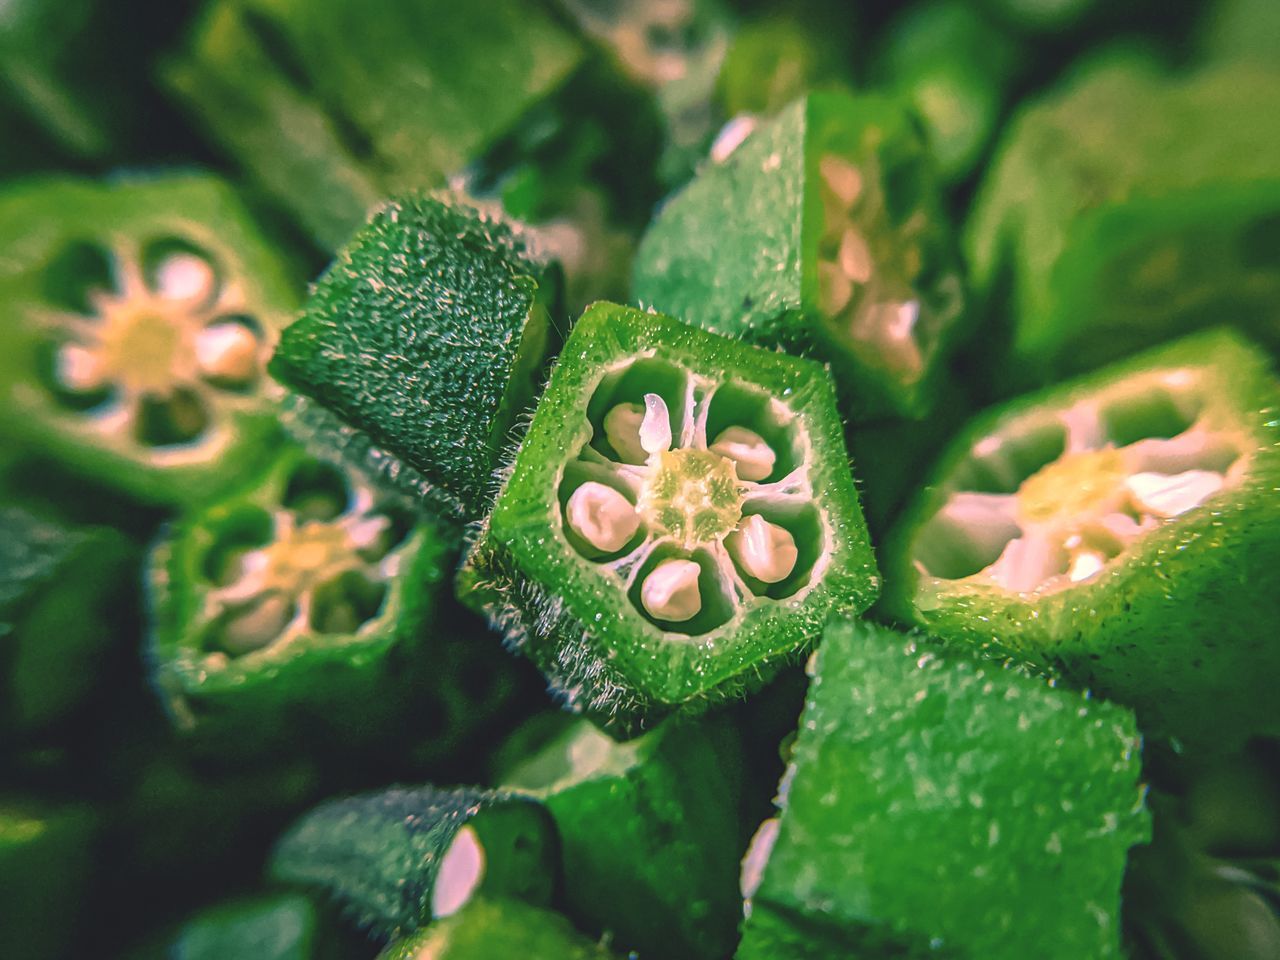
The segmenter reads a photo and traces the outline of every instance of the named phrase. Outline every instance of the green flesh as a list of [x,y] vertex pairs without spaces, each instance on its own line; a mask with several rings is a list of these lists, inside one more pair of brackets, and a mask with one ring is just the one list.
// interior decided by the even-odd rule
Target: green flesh
[[613,955],[603,947],[592,944],[583,937],[561,916],[518,901],[506,900],[477,900],[458,913],[435,923],[429,928],[393,944],[380,954],[378,960],[493,960],[500,957],[518,957],[524,960],[608,960]]

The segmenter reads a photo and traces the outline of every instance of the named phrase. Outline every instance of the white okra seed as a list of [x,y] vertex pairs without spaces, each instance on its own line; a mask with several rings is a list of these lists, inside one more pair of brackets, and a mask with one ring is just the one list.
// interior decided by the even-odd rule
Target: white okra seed
[[228,620],[222,632],[222,646],[229,652],[235,655],[246,654],[267,646],[278,637],[294,614],[294,605],[288,597],[277,592],[264,597],[251,607]]
[[214,291],[216,280],[212,265],[205,259],[193,253],[182,252],[169,255],[162,260],[155,270],[154,280],[156,292],[165,299],[180,300],[208,300]]
[[765,583],[777,583],[787,578],[794,571],[798,558],[798,552],[793,535],[783,527],[768,521],[757,513],[745,518],[736,531],[726,537],[725,545],[730,554],[744,572],[751,577]]
[[1153,473],[1138,473],[1128,478],[1126,485],[1134,502],[1141,510],[1162,518],[1176,517],[1199,505],[1223,488],[1226,480],[1222,475],[1211,471],[1191,470],[1172,475]]
[[622,462],[630,464],[643,464],[647,459],[647,455],[640,442],[640,428],[645,415],[645,406],[633,403],[623,403],[615,406],[605,416],[603,422],[605,437]]
[[760,435],[749,429],[739,426],[730,426],[718,434],[709,449],[734,462],[737,475],[741,480],[758,482],[764,480],[773,472],[777,459],[774,451]]
[[690,560],[673,558],[660,562],[644,581],[641,590],[641,601],[646,611],[656,619],[673,622],[684,622],[694,617],[703,608],[698,583],[701,570],[698,564]]
[[102,362],[98,354],[77,344],[68,344],[58,351],[56,362],[56,375],[59,382],[72,391],[87,392],[100,388],[104,381],[104,371]]
[[431,911],[434,918],[446,917],[456,912],[468,903],[483,880],[486,865],[484,849],[474,829],[468,824],[460,828],[442,857],[431,895]]
[[855,228],[851,227],[843,235],[839,250],[839,262],[846,276],[855,283],[864,284],[870,280],[873,269],[872,256],[866,239]]
[[819,172],[827,187],[842,201],[848,206],[852,206],[861,194],[863,186],[863,177],[859,170],[844,158],[831,154],[820,159]]
[[203,329],[197,336],[195,349],[197,361],[202,372],[207,376],[230,382],[244,383],[254,378],[258,368],[258,341],[252,332],[242,324],[229,322],[213,324]]
[[594,548],[607,554],[621,549],[634,536],[639,526],[639,517],[634,506],[614,488],[595,481],[588,481],[575,490],[566,504],[566,519],[571,530]]

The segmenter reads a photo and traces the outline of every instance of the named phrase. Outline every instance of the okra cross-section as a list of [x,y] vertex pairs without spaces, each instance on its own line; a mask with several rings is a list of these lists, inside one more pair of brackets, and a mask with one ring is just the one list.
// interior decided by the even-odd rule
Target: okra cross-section
[[926,151],[908,114],[896,103],[879,97],[813,94],[794,103],[748,139],[722,164],[710,166],[665,206],[642,241],[634,271],[633,296],[636,301],[714,331],[763,345],[811,354],[830,363],[855,416],[926,413],[962,312],[962,291],[948,229],[942,219],[938,191]]
[[875,598],[878,582],[827,374],[811,362],[749,347],[654,314],[601,302],[588,310],[573,328],[487,527],[475,544],[460,581],[463,595],[536,662],[569,703],[603,713],[672,706],[730,695],[806,645],[832,611],[857,613]]
[[53,179],[14,189],[0,199],[0,218],[14,227],[0,241],[0,346],[5,358],[0,369],[0,429],[106,484],[149,501],[197,503],[261,466],[279,427],[273,408],[278,392],[264,372],[278,332],[297,300],[283,263],[251,224],[231,190],[213,178],[191,176],[102,183]]
[[1271,690],[1280,671],[1280,650],[1272,640],[1280,629],[1280,508],[1276,500],[1280,387],[1258,350],[1225,331],[1212,331],[1153,351],[1078,381],[1029,396],[980,416],[955,442],[895,533],[887,591],[897,612],[945,638],[1004,649],[1136,708],[1146,733],[1226,746],[1234,739],[1280,728]]

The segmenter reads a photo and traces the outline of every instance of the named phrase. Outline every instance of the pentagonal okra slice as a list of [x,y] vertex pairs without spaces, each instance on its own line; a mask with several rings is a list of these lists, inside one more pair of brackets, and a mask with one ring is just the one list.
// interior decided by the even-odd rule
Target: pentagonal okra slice
[[539,665],[568,702],[605,713],[675,706],[728,696],[807,644],[831,611],[858,612],[874,598],[878,583],[826,373],[809,362],[739,344],[658,315],[604,303],[591,307],[575,325],[495,508],[488,531],[477,539],[461,579],[462,592]]
[[812,354],[830,363],[856,417],[890,413],[920,415],[931,406],[934,383],[956,331],[962,305],[960,281],[927,154],[909,114],[894,102],[876,97],[811,93],[752,134],[724,163],[710,166],[664,207],[641,243],[633,278],[634,299],[700,326],[764,345]]
[[742,866],[747,915],[738,957],[753,960],[784,956],[843,957],[855,943],[866,956],[1026,958],[1120,957],[1120,893],[1128,848],[1150,836],[1140,783],[1139,737],[1130,711],[1051,684],[1016,668],[862,621],[829,627],[811,667],[812,679],[788,769],[778,790],[779,815],[760,828]]
[[255,229],[229,189],[212,177],[177,176],[101,183],[56,179],[14,189],[0,199],[3,216],[15,229],[5,239],[0,340],[5,356],[0,382],[3,398],[0,427],[19,441],[105,483],[145,500],[167,503],[196,503],[263,466],[278,431],[274,388],[264,371],[278,332],[297,297],[281,261]]
[[300,319],[286,330],[270,367],[273,374],[308,400],[294,426],[344,450],[359,450],[382,478],[422,499],[436,515],[452,520],[480,517],[492,497],[495,472],[510,441],[508,434],[540,378],[551,336],[548,308],[554,311],[558,290],[558,271],[534,261],[510,225],[453,198],[414,196],[387,203],[352,240],[317,283]]
[[178,726],[227,751],[248,752],[273,748],[282,742],[369,739],[387,723],[406,722],[413,700],[441,699],[447,708],[453,705],[440,684],[420,687],[427,627],[433,618],[435,586],[442,576],[445,545],[429,526],[419,523],[403,501],[373,489],[350,470],[314,458],[289,446],[269,473],[255,485],[183,519],[155,551],[151,566],[153,630],[151,652],[156,683]]
[[603,946],[590,941],[572,927],[567,919],[553,912],[517,900],[476,898],[460,911],[436,922],[427,928],[393,943],[380,955],[377,960],[489,960],[496,957],[519,957],[525,960],[610,960],[614,955]]
[[1280,557],[1280,518],[1273,493],[1280,465],[1275,414],[1280,386],[1257,350],[1226,331],[1213,331],[1185,339],[1071,383],[1020,399],[981,416],[956,440],[895,533],[890,591],[897,612],[948,639],[998,646],[1135,707],[1147,733],[1223,745],[1248,734],[1278,729],[1271,688],[1280,668],[1280,651],[1270,639],[1280,627],[1280,592],[1270,589]]
[[436,919],[453,915],[477,897],[509,897],[543,905],[550,900],[556,871],[555,828],[540,804],[528,798],[467,787],[447,788],[401,787],[325,802],[299,819],[273,849],[268,871],[276,882],[329,894],[355,925],[382,940],[407,935]]

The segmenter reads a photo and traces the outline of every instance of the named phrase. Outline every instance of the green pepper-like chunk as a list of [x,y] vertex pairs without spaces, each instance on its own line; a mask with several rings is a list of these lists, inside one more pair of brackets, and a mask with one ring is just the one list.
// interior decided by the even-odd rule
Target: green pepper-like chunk
[[1139,783],[1139,738],[1130,712],[1051,685],[1020,670],[864,622],[829,627],[818,652],[790,766],[779,788],[780,815],[762,825],[742,866],[747,912],[739,960],[834,960],[850,956],[1071,960],[1120,957],[1119,898],[1128,847],[1147,840],[1148,824]]
[[1231,332],[1204,332],[1085,377],[992,409],[976,418],[947,449],[927,486],[903,515],[887,558],[886,597],[897,614],[946,639],[999,648],[1135,708],[1147,735],[1169,736],[1223,748],[1249,733],[1280,730],[1271,689],[1280,673],[1280,593],[1273,586],[1280,563],[1280,514],[1276,502],[1280,388],[1263,355]]
[[492,960],[509,957],[524,960],[608,960],[614,955],[602,946],[591,943],[575,930],[563,916],[518,901],[477,899],[455,914],[433,923],[429,928],[394,943],[378,956],[378,960]]
[[830,363],[843,396],[859,419],[889,413],[919,416],[928,410],[962,311],[962,291],[930,161],[911,116],[895,102],[881,97],[816,92],[794,103],[770,123],[756,130],[725,162],[709,166],[663,208],[642,241],[633,271],[634,300],[704,328],[761,345],[810,354]]
[[199,503],[263,467],[279,431],[274,399],[279,393],[264,372],[279,330],[297,302],[297,291],[284,264],[259,233],[229,187],[209,176],[174,176],[102,182],[55,178],[15,187],[0,196],[0,220],[7,224],[0,242],[0,431],[18,442],[142,500],[167,504]]
[[584,313],[569,337],[487,526],[475,543],[460,579],[460,593],[542,669],[562,697],[577,707],[608,715],[701,704],[735,694],[808,645],[832,612],[857,613],[875,598],[878,580],[846,453],[829,376],[814,363],[758,349],[636,309],[601,302]]

